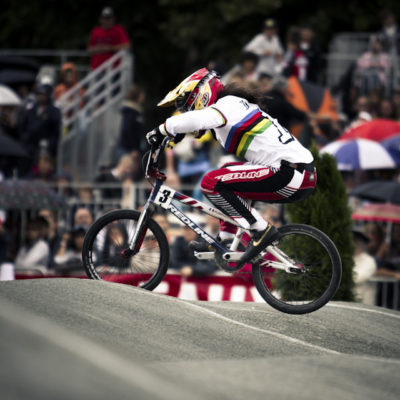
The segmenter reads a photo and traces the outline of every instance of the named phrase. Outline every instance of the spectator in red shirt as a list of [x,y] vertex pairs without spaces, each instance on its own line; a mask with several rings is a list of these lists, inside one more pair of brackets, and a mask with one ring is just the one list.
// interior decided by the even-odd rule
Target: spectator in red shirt
[[117,52],[122,49],[126,50],[130,50],[130,40],[123,26],[115,23],[115,17],[113,9],[110,7],[106,7],[102,10],[99,21],[100,26],[94,27],[90,35],[88,46],[88,50],[91,55],[91,69],[95,69],[110,58]]

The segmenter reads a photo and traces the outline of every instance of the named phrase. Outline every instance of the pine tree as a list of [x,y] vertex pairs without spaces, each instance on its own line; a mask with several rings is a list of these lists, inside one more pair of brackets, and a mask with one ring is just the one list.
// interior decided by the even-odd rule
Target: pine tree
[[[343,270],[341,284],[333,300],[354,301],[353,288],[354,288],[353,273],[353,250],[351,210],[348,204],[348,200],[344,183],[341,175],[337,168],[335,159],[331,155],[327,154],[320,155],[314,146],[312,150],[314,158],[314,164],[317,170],[317,184],[314,193],[303,201],[298,203],[288,204],[285,207],[288,218],[291,223],[298,223],[310,225],[319,229],[329,236],[336,246],[341,256]],[[318,260],[319,255],[315,253],[315,256]]]

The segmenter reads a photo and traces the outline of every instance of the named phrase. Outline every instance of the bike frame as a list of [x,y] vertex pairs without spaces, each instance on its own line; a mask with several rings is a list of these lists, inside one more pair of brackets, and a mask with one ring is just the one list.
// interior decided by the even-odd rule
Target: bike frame
[[[146,172],[146,178],[155,178],[155,183],[151,193],[142,211],[138,221],[138,226],[129,246],[130,251],[134,254],[138,252],[144,239],[146,232],[146,220],[152,217],[153,211],[152,205],[155,204],[169,211],[184,224],[190,228],[217,251],[225,253],[228,250],[181,211],[176,206],[173,201],[198,209],[205,213],[230,223],[238,227],[237,232],[229,250],[231,255],[235,258],[239,259],[241,254],[235,252],[246,229],[233,219],[212,207],[193,198],[185,195],[163,184],[167,177],[157,169],[160,155],[162,151],[169,142],[170,138],[165,138],[159,146],[153,145],[147,161]],[[210,259],[215,257],[213,252],[195,253],[198,258],[205,259]]]
[[[155,204],[171,212],[174,216],[191,229],[214,248],[218,251],[224,252],[228,251],[225,247],[205,231],[197,224],[186,215],[176,206],[176,202],[200,210],[204,213],[238,226],[238,230],[234,240],[229,250],[234,251],[236,250],[242,235],[247,230],[233,219],[212,207],[189,196],[183,194],[163,184],[162,180],[156,180],[155,184],[149,197],[143,209],[138,222],[138,228],[130,245],[130,250],[135,250],[138,244],[139,237],[144,236],[145,232],[143,233],[141,229],[146,218],[151,217],[150,205]],[[201,258],[208,258],[206,253]]]

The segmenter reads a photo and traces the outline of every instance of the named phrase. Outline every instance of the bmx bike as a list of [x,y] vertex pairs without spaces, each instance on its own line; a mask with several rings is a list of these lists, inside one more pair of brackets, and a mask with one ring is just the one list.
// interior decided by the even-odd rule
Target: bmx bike
[[[238,273],[244,268],[240,261],[244,248],[246,229],[232,219],[213,207],[185,195],[165,185],[166,176],[159,169],[160,155],[169,142],[170,138],[166,138],[160,143],[152,146],[146,163],[146,179],[154,178],[153,188],[141,212],[133,210],[114,210],[105,214],[95,221],[85,236],[82,253],[82,259],[88,277],[99,280],[113,280],[109,277],[138,276],[133,285],[152,291],[163,280],[169,266],[169,246],[165,233],[152,218],[156,205],[170,212],[184,224],[194,231],[209,244],[209,252],[193,252],[199,260],[213,259],[220,268],[227,272]],[[282,312],[293,314],[303,314],[312,312],[324,306],[335,294],[340,284],[342,268],[340,256],[334,244],[326,234],[311,226],[299,224],[289,224],[278,228],[281,235],[279,241],[267,246],[251,262],[250,273],[255,286],[264,300],[274,308]],[[229,222],[238,227],[235,238],[228,243],[219,241],[210,235],[184,213],[177,205],[194,207],[201,212]]]

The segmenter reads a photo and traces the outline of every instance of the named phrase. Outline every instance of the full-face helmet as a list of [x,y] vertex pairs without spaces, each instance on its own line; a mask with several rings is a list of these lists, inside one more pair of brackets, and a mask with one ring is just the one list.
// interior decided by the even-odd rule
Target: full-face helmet
[[212,104],[216,101],[218,92],[224,87],[219,78],[218,74],[214,71],[208,71],[205,67],[192,74],[183,81],[173,90],[168,93],[163,100],[158,103],[158,106],[163,106],[168,107],[174,104],[178,111],[183,112],[202,109]]

